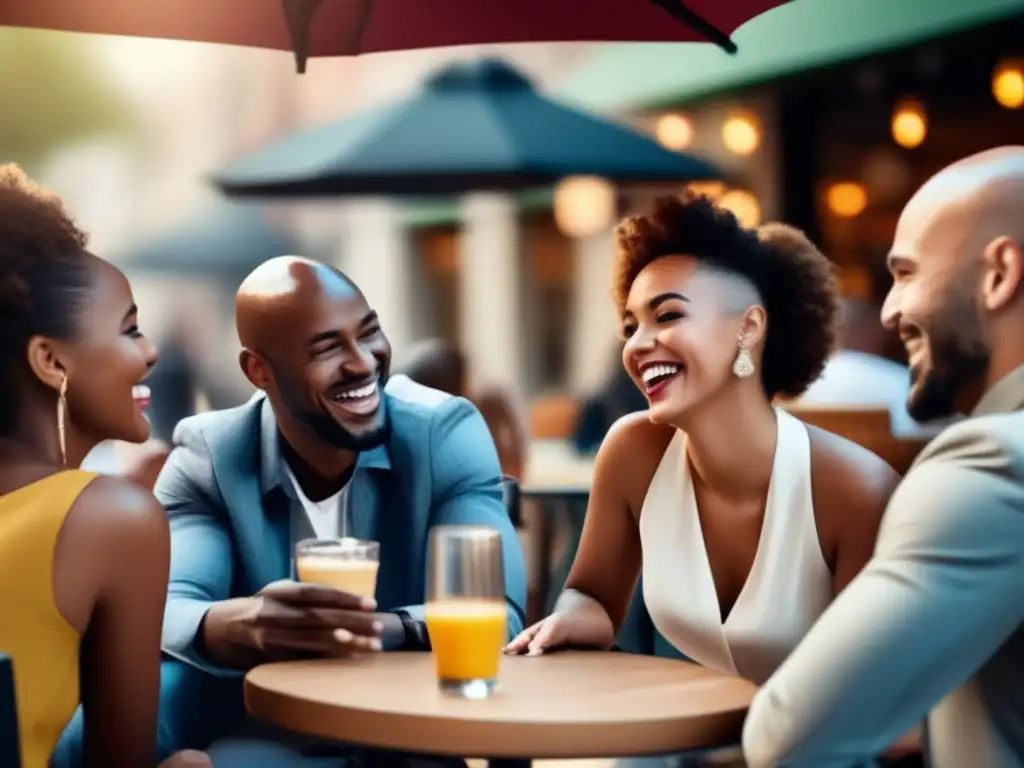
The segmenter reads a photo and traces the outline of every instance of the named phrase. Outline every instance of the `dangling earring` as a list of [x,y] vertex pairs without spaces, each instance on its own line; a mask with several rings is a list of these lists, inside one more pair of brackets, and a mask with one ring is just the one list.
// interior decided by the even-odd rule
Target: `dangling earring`
[[738,351],[733,366],[733,371],[736,377],[743,379],[749,377],[754,374],[755,370],[754,362],[747,348],[744,336],[740,335],[738,338]]
[[62,466],[67,466],[66,437],[67,387],[68,383],[66,374],[62,372],[59,393],[57,408],[57,426]]

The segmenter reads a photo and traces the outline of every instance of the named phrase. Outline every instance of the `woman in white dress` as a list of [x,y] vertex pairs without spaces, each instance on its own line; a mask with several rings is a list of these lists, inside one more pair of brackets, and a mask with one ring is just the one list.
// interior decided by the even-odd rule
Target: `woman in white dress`
[[626,218],[617,229],[613,293],[626,339],[622,363],[649,400],[649,410],[620,419],[608,434],[599,451],[585,525],[573,567],[552,615],[528,628],[509,645],[506,652],[537,654],[556,646],[610,647],[623,620],[642,572],[645,604],[657,630],[684,655],[703,665],[763,683],[793,649],[838,592],[857,574],[871,556],[880,519],[899,477],[881,458],[848,440],[807,425],[772,404],[775,397],[796,397],[819,376],[835,342],[838,305],[832,265],[802,233],[782,225],[767,225],[756,231],[740,227],[734,216],[699,196],[659,198],[650,214]]

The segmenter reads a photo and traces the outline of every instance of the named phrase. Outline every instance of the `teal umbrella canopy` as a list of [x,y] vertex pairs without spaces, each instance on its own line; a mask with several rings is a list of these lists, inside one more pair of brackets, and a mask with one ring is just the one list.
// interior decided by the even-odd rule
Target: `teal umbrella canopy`
[[238,159],[215,175],[213,181],[228,196],[273,198],[360,195],[443,195],[490,189],[509,190],[548,185],[568,176],[596,175],[618,182],[680,182],[721,178],[718,170],[700,158],[667,150],[654,140],[630,128],[557,102],[537,92],[524,75],[501,61],[488,59],[449,66],[435,73],[412,98],[327,125],[294,133]]
[[154,273],[187,273],[235,279],[246,274],[263,261],[278,256],[297,252],[298,245],[296,241],[268,224],[259,209],[235,204],[225,204],[216,207],[205,215],[184,226],[142,242],[125,254],[126,269]]

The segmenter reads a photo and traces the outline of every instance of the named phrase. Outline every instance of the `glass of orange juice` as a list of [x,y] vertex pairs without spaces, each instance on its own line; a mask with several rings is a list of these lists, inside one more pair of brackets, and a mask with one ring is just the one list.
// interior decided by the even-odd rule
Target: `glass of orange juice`
[[318,584],[371,599],[375,597],[379,560],[379,543],[351,538],[334,539],[308,539],[298,542],[295,547],[296,569],[298,577],[301,582]]
[[499,662],[503,646],[507,641],[507,618],[501,536],[497,530],[478,526],[438,526],[431,530],[428,563],[428,584],[425,616],[440,688],[444,692],[464,698],[475,699],[487,698],[496,690]]

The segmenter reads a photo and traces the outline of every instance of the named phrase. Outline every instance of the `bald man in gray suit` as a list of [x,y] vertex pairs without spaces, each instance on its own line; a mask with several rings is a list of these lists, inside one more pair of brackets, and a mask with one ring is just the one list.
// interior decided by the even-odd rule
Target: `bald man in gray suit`
[[742,741],[750,768],[848,768],[869,761],[923,719],[923,750],[934,768],[1006,768],[1024,766],[1024,167],[1024,147],[1008,147],[982,153],[952,165],[931,179],[910,201],[899,220],[889,264],[895,282],[882,310],[883,325],[898,329],[909,356],[912,385],[908,401],[909,414],[921,422],[959,412],[972,416],[942,432],[921,454],[890,501],[873,558],[857,578],[840,594],[800,645],[758,693],[749,712]]

